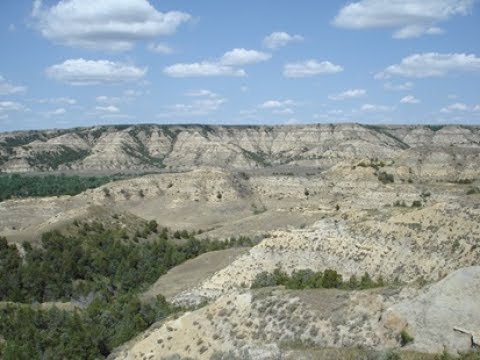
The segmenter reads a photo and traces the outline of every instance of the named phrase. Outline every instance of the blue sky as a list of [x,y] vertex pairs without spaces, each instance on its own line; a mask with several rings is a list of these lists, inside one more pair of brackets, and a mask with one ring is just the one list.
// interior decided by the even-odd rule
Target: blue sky
[[3,0],[0,5],[0,131],[132,123],[284,124],[344,122],[409,124],[414,123],[451,123],[480,124],[480,12],[477,0],[404,0],[310,1],[264,0],[257,2],[214,0],[63,0],[25,1]]

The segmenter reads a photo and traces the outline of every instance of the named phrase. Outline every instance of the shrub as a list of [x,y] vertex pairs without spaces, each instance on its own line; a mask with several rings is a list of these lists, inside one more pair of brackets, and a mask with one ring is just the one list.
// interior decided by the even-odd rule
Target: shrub
[[400,342],[402,347],[405,346],[414,341],[414,339],[405,329],[401,331],[400,336]]
[[377,176],[379,181],[380,181],[385,184],[388,183],[393,183],[394,181],[394,177],[393,175],[382,171],[383,172],[379,172]]

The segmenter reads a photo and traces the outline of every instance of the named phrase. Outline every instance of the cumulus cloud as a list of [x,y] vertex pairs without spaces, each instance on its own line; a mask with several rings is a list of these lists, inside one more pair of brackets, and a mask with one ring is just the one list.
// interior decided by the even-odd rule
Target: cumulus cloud
[[219,97],[219,94],[216,93],[209,90],[204,89],[201,89],[197,90],[193,90],[186,93],[185,95],[191,97],[204,97],[215,98]]
[[271,58],[271,55],[263,52],[241,48],[237,48],[226,52],[216,61],[206,61],[191,63],[178,63],[164,68],[164,73],[169,76],[174,77],[200,77],[223,76],[246,76],[246,72],[240,66],[266,61]]
[[407,91],[412,89],[414,85],[413,82],[407,82],[399,84],[395,84],[390,82],[386,82],[383,87],[387,90],[394,91]]
[[414,54],[402,59],[401,63],[389,66],[383,71],[375,75],[375,78],[380,79],[390,78],[392,76],[398,76],[418,78],[434,77],[438,77],[446,75],[450,73],[471,72],[480,72],[480,58],[472,54],[455,53],[453,54],[427,53],[421,54]]
[[356,98],[360,98],[366,96],[367,92],[365,89],[350,89],[345,91],[338,94],[331,95],[330,94],[329,99],[334,100],[342,100]]
[[298,104],[294,101],[289,99],[285,100],[269,100],[259,105],[259,107],[265,109],[280,108],[288,106],[293,106]]
[[94,0],[62,0],[50,7],[43,5],[41,0],[34,0],[32,14],[34,25],[44,37],[54,42],[74,47],[120,51],[131,49],[136,41],[150,39],[162,35],[168,35],[174,33],[181,24],[191,19],[190,15],[184,12],[174,11],[163,13],[158,11],[146,0],[131,0],[127,1],[109,0],[98,1]]
[[153,43],[149,43],[147,47],[148,50],[155,53],[167,55],[173,53],[173,49],[167,45],[165,44],[159,43],[157,44]]
[[85,60],[81,58],[79,59],[71,59],[67,60],[62,63],[51,66],[46,69],[46,74],[49,78],[72,85],[92,85],[110,83],[116,83],[140,80],[147,72],[146,68],[139,68],[131,65],[105,60]]
[[44,115],[44,116],[48,117],[64,115],[66,113],[66,109],[64,108],[58,108],[53,110],[45,112]]
[[466,104],[457,102],[445,107],[441,108],[440,112],[443,113],[447,113],[456,112],[461,111],[459,112],[471,111],[471,110],[475,111],[475,107],[470,107],[467,105]]
[[416,104],[420,103],[420,100],[416,98],[412,95],[408,95],[404,97],[400,100],[400,103],[405,104]]
[[245,70],[236,68],[234,67],[213,62],[202,62],[198,63],[180,63],[168,66],[163,70],[165,74],[171,77],[199,77],[222,76],[245,76],[246,74]]
[[273,49],[274,49],[288,45],[289,43],[296,42],[300,42],[304,40],[304,38],[300,35],[291,35],[286,32],[274,32],[264,38],[263,40],[263,44],[266,48]]
[[7,82],[7,81],[4,77],[0,75],[0,95],[7,95],[22,94],[26,92],[27,88],[26,86],[15,85],[11,83]]
[[10,101],[0,101],[0,113],[4,112],[19,111],[27,111],[28,109],[22,104],[18,102]]
[[285,77],[294,78],[309,77],[319,75],[330,74],[334,74],[343,71],[343,68],[328,61],[319,62],[316,60],[305,60],[307,61],[292,63],[285,64],[283,73]]
[[382,105],[369,104],[365,104],[361,106],[360,111],[365,112],[384,112],[393,110],[393,108],[388,106]]
[[391,28],[396,29],[393,35],[394,38],[401,39],[417,37],[424,35],[437,35],[444,31],[435,24],[448,20],[451,17],[457,15],[466,15],[471,13],[474,4],[474,0],[391,0],[387,1],[381,0],[362,0],[345,5],[339,12],[333,20],[333,25],[344,28],[355,29],[382,28]]
[[266,53],[254,50],[249,50],[242,48],[235,48],[234,50],[228,51],[221,57],[220,62],[222,64],[232,66],[240,66],[265,61],[270,59],[271,55]]
[[95,110],[102,112],[111,113],[117,113],[121,110],[117,107],[112,105],[107,105],[109,106],[97,106],[96,105]]
[[268,110],[272,110],[270,111],[274,114],[283,115],[289,115],[294,114],[294,110],[291,108],[293,107],[301,105],[299,103],[295,101],[290,99],[285,99],[287,100],[270,100],[266,101],[259,105],[258,104],[258,108]]

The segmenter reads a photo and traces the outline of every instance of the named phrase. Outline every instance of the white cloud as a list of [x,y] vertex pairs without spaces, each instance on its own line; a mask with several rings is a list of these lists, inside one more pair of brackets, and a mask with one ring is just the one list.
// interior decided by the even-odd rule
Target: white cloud
[[452,16],[469,14],[473,8],[474,0],[391,0],[387,1],[383,0],[361,0],[344,6],[333,20],[333,25],[340,27],[352,29],[385,28],[390,28],[397,29],[392,36],[395,38],[401,39],[421,36],[425,34],[432,35],[441,34],[443,30],[434,25],[447,20]]
[[16,26],[12,23],[10,25],[9,23],[8,30],[10,32],[14,32],[16,30]]
[[121,110],[117,107],[112,105],[107,105],[109,106],[97,106],[96,105],[95,110],[102,112],[113,113],[117,113]]
[[28,110],[25,106],[20,103],[12,101],[0,101],[0,112],[20,111],[26,111]]
[[64,108],[58,108],[53,110],[45,112],[44,115],[47,117],[57,116],[64,115],[66,113],[66,109]]
[[239,69],[234,67],[213,62],[206,62],[194,63],[181,63],[172,65],[167,67],[163,70],[165,74],[171,77],[198,77],[221,76],[245,76],[246,72],[242,69]]
[[397,39],[401,39],[414,38],[419,37],[425,34],[432,35],[439,35],[444,33],[444,30],[437,27],[426,27],[418,25],[411,25],[402,28],[393,34],[393,38]]
[[92,85],[106,83],[115,83],[139,80],[147,73],[147,68],[142,69],[131,65],[105,60],[85,60],[81,58],[79,59],[71,59],[67,60],[62,63],[51,66],[46,69],[46,75],[50,78],[73,85]]
[[319,62],[315,60],[305,60],[307,61],[285,64],[283,73],[285,77],[296,78],[313,76],[327,74],[332,74],[337,73],[343,71],[343,68],[328,61]]
[[[468,111],[471,109],[466,104],[457,102],[446,107],[444,107],[439,111],[442,113],[449,113],[457,111]],[[473,111],[476,108],[472,108]]]
[[40,99],[35,101],[40,103],[59,104],[63,104],[72,105],[76,104],[77,101],[74,99],[66,97],[58,97],[56,98]]
[[301,105],[299,103],[295,101],[290,99],[285,99],[287,100],[270,100],[266,101],[259,105],[258,106],[259,109],[272,110],[270,111],[274,114],[283,115],[289,115],[294,114],[294,109],[293,111],[292,107]]
[[267,109],[280,108],[290,106],[294,106],[298,104],[294,101],[289,99],[285,100],[269,100],[259,105],[260,108]]
[[98,96],[95,98],[96,102],[100,103],[109,104],[117,104],[130,102],[134,100],[136,98],[142,95],[143,93],[142,91],[134,90],[125,90],[121,96],[108,96],[102,95]]
[[149,51],[156,53],[163,54],[167,55],[173,53],[173,49],[167,45],[165,44],[159,43],[157,44],[153,43],[149,43],[147,47]]
[[201,89],[197,90],[193,90],[186,93],[185,95],[191,97],[204,97],[215,98],[220,96],[216,93],[209,90],[204,89]]
[[365,112],[381,112],[392,111],[393,109],[393,108],[388,106],[382,105],[369,104],[365,104],[361,106],[360,111]]
[[26,92],[27,88],[28,87],[18,85],[14,85],[8,82],[0,74],[0,95],[5,95],[22,94]]
[[417,78],[434,77],[444,76],[449,73],[466,72],[480,72],[480,58],[472,54],[465,54],[457,53],[451,54],[429,53],[414,54],[402,59],[401,63],[389,66],[383,71],[375,75],[375,78],[380,79],[389,78],[394,75]]
[[475,107],[474,105],[473,111],[478,112],[476,111],[480,111],[480,105],[476,105]]
[[241,86],[240,89],[242,92],[247,92],[248,91],[248,87],[246,86]]
[[360,98],[366,96],[367,92],[365,89],[350,89],[345,91],[338,94],[332,95],[331,94],[328,98],[332,100],[342,100],[356,98]]
[[408,95],[404,97],[400,100],[400,103],[405,104],[416,104],[420,103],[420,100],[416,98],[412,95]]
[[202,98],[193,101],[193,102],[185,104],[186,103],[180,103],[165,107],[165,111],[157,115],[157,117],[162,118],[170,118],[204,116],[218,110],[222,104],[223,104],[227,101],[222,98]]
[[220,62],[221,64],[231,66],[239,66],[261,62],[269,60],[272,56],[270,54],[254,50],[250,50],[242,48],[236,48],[232,50],[225,52],[223,56],[221,57]]
[[407,91],[412,89],[414,85],[413,82],[407,82],[400,84],[394,84],[390,82],[386,82],[384,85],[384,88],[391,91]]
[[41,0],[35,0],[31,14],[35,25],[44,37],[57,43],[75,47],[121,51],[131,49],[136,41],[150,39],[162,35],[168,35],[174,33],[181,24],[191,19],[189,14],[182,12],[174,11],[163,13],[158,11],[146,0],[103,0],[99,1],[91,0],[63,0],[50,7],[43,5]]
[[170,77],[201,77],[224,76],[235,76],[239,77],[246,76],[246,73],[244,69],[239,68],[239,66],[246,65],[268,60],[272,55],[254,50],[249,50],[242,48],[236,48],[232,50],[225,52],[220,59],[213,61],[206,61],[191,63],[178,63],[164,68],[163,72]]
[[272,113],[277,114],[283,115],[288,114],[292,114],[294,113],[293,109],[289,108],[284,108],[282,109],[277,109],[272,111]]
[[274,32],[269,35],[265,37],[263,41],[263,45],[267,48],[272,49],[274,49],[285,46],[290,43],[295,42],[300,42],[304,40],[304,38],[300,35],[291,35],[286,32]]

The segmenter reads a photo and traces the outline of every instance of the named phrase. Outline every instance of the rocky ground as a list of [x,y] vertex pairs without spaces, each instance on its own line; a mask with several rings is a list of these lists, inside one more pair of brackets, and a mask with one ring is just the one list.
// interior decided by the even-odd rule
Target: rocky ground
[[[154,163],[163,172],[113,182],[75,196],[9,200],[0,203],[0,234],[12,242],[35,241],[41,232],[66,226],[73,221],[121,214],[124,226],[139,219],[152,220],[173,229],[203,230],[200,238],[222,238],[243,235],[255,238],[259,243],[249,250],[234,249],[205,254],[173,269],[142,295],[144,299],[163,293],[174,304],[197,308],[155,325],[145,333],[117,350],[111,357],[118,359],[237,359],[370,358],[369,351],[384,357],[390,349],[401,350],[403,358],[426,358],[445,349],[453,353],[470,350],[480,331],[480,173],[480,131],[478,127],[368,127],[357,125],[233,128],[219,127],[131,127],[0,134],[1,169],[5,171],[38,171],[46,166],[31,160],[39,152],[62,153],[57,147],[67,144],[77,151],[78,159],[58,166],[59,171],[108,171],[115,169],[151,170]],[[252,282],[259,273],[277,268],[289,273],[301,269],[320,271],[333,268],[346,279],[368,273],[375,278],[381,276],[387,285],[383,288],[364,290],[319,289],[289,290],[282,287],[250,289]],[[414,340],[403,345],[401,333],[407,334]]]

